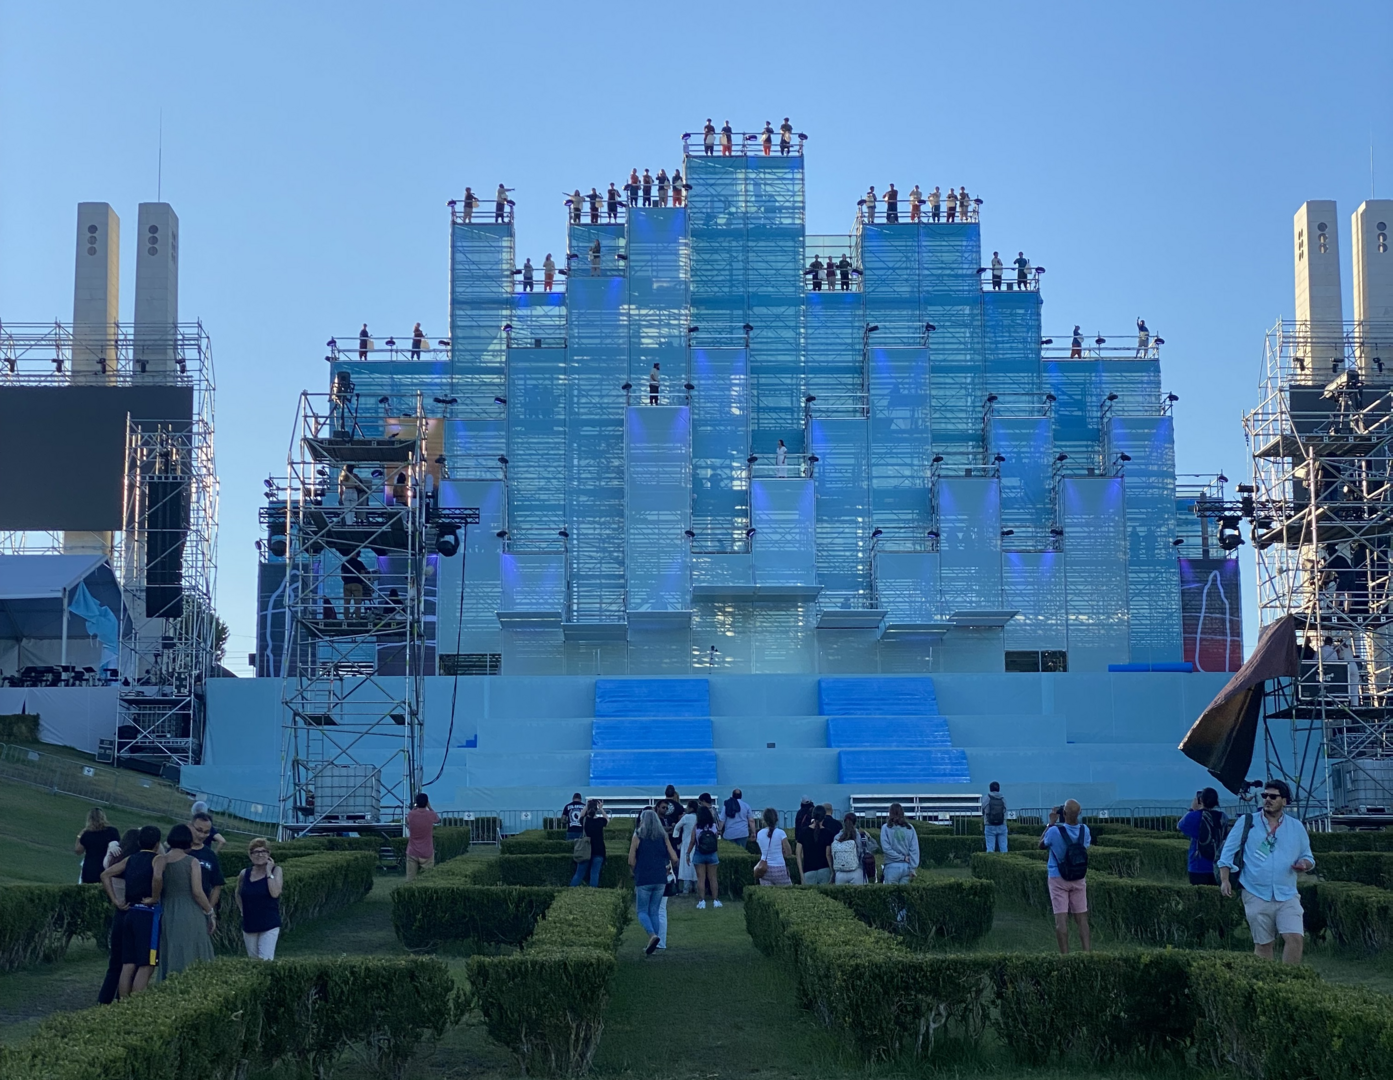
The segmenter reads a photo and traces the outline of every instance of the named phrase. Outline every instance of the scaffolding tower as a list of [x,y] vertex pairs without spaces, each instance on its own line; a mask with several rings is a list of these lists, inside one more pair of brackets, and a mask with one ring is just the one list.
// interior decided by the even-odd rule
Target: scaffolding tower
[[285,629],[280,812],[281,836],[350,829],[398,831],[422,779],[424,677],[434,671],[434,629],[437,557],[462,550],[464,528],[478,513],[442,507],[428,455],[429,425],[421,394],[403,415],[386,416],[362,399],[347,372],[339,372],[329,395],[301,394],[284,493]]
[[1265,702],[1268,723],[1265,750],[1270,774],[1287,776],[1304,817],[1330,820],[1344,814],[1383,814],[1393,809],[1393,598],[1390,594],[1390,546],[1393,542],[1393,373],[1386,376],[1378,342],[1393,339],[1393,327],[1346,323],[1338,344],[1324,330],[1315,341],[1309,323],[1279,322],[1266,335],[1260,403],[1244,420],[1253,463],[1253,490],[1219,517],[1219,542],[1234,544],[1240,517],[1249,518],[1257,557],[1260,617],[1264,626],[1288,614],[1295,615],[1303,639],[1300,677],[1277,682]]

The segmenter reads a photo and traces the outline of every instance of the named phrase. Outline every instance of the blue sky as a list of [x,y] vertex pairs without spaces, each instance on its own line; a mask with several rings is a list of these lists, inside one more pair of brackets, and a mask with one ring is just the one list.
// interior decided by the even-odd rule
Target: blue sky
[[[1392,3],[1371,3],[875,5],[713,3],[670,5],[243,4],[0,4],[0,320],[70,319],[76,202],[111,201],[125,225],[122,318],[130,318],[136,203],[156,198],[158,129],[163,112],[163,194],[182,219],[181,316],[202,319],[214,342],[221,505],[219,608],[232,625],[231,667],[241,671],[253,646],[256,516],[264,475],[283,472],[297,392],[325,389],[324,341],[368,322],[378,336],[447,328],[447,200],[465,188],[517,187],[519,258],[565,250],[561,192],[679,163],[680,136],[709,115],[749,130],[788,114],[808,136],[808,230],[845,233],[865,186],[962,185],[983,198],[983,247],[1021,250],[1045,268],[1045,329],[1129,333],[1138,314],[1166,339],[1165,386],[1182,398],[1176,410],[1179,471],[1247,476],[1240,415],[1254,403],[1264,329],[1292,311],[1290,215],[1308,197],[1338,200],[1343,251],[1348,252],[1348,216],[1371,191],[1371,142],[1382,196],[1393,194]],[[1250,551],[1244,550],[1250,638],[1255,627]]]

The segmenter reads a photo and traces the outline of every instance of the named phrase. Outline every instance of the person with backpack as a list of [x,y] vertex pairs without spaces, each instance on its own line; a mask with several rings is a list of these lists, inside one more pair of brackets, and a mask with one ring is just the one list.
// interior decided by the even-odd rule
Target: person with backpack
[[1240,878],[1244,905],[1257,956],[1272,960],[1276,935],[1283,938],[1283,963],[1300,964],[1304,946],[1304,913],[1297,887],[1297,875],[1314,869],[1315,862],[1306,828],[1298,818],[1284,814],[1292,792],[1283,780],[1267,780],[1262,793],[1262,812],[1247,814],[1228,832],[1218,862],[1222,896],[1231,897],[1235,876]]
[[1191,885],[1217,885],[1215,863],[1219,856],[1226,834],[1226,817],[1218,807],[1219,796],[1216,789],[1208,787],[1196,793],[1190,811],[1179,820],[1176,829],[1191,840],[1187,863],[1189,880]]
[[1068,921],[1070,914],[1074,916],[1083,950],[1091,953],[1091,939],[1087,911],[1086,875],[1088,863],[1087,849],[1091,844],[1091,832],[1086,824],[1080,823],[1081,806],[1076,800],[1071,799],[1052,810],[1049,817],[1050,823],[1040,841],[1040,847],[1048,850],[1048,884],[1055,924],[1056,937],[1060,953],[1067,956],[1069,949]]
[[752,808],[743,799],[743,792],[738,788],[734,788],[730,798],[726,799],[723,805],[723,818],[721,832],[722,838],[729,842],[737,844],[747,849],[754,824]]
[[586,803],[582,823],[583,835],[573,843],[573,857],[576,867],[570,886],[580,886],[588,883],[592,887],[598,887],[601,871],[607,854],[604,831],[608,823],[602,800],[593,798]]
[[696,826],[685,848],[697,874],[697,909],[706,909],[706,895],[708,884],[714,908],[719,908],[723,905],[719,899],[717,869],[719,858],[717,853],[719,837],[715,816],[709,804],[698,801]]
[[1008,849],[1008,831],[1006,821],[1007,810],[1005,800],[1000,794],[1000,784],[994,780],[989,786],[989,793],[981,798],[981,804],[986,851],[1006,853]]
[[843,828],[831,845],[832,884],[864,884],[875,879],[874,841],[863,831],[858,828],[856,814],[849,811],[843,818]]

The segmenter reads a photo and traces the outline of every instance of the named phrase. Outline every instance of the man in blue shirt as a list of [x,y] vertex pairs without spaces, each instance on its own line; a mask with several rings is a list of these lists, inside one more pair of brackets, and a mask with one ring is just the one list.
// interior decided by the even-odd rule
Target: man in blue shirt
[[[1312,870],[1315,864],[1306,830],[1301,820],[1283,813],[1291,795],[1286,782],[1271,779],[1264,785],[1262,813],[1242,816],[1231,829],[1218,862],[1223,896],[1232,896],[1231,872],[1239,870],[1246,914],[1258,956],[1271,960],[1276,934],[1283,936],[1283,962],[1300,963],[1303,950],[1304,915],[1297,888],[1297,874]],[[1239,847],[1243,847],[1239,865]]]
[[1178,831],[1191,839],[1187,862],[1190,884],[1195,885],[1215,885],[1214,863],[1220,852],[1226,817],[1218,808],[1219,797],[1216,789],[1208,787],[1197,793],[1189,812],[1180,819],[1177,825]]
[[1087,911],[1086,879],[1082,875],[1073,880],[1064,878],[1061,866],[1071,845],[1081,844],[1086,848],[1091,846],[1091,830],[1079,820],[1081,808],[1076,800],[1071,799],[1052,811],[1049,817],[1050,825],[1042,836],[1038,846],[1048,850],[1048,884],[1055,924],[1057,943],[1061,954],[1067,955],[1069,950],[1068,919],[1072,912],[1078,927],[1081,944],[1085,952],[1091,952],[1091,937]]

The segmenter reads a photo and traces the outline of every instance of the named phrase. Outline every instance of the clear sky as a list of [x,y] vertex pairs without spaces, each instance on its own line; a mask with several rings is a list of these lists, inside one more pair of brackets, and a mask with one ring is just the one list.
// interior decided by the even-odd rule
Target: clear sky
[[[0,0],[0,319],[15,322],[71,318],[75,207],[80,200],[112,202],[124,224],[122,319],[131,317],[136,204],[156,199],[158,131],[163,113],[163,194],[182,219],[181,318],[202,320],[214,341],[221,506],[218,606],[233,628],[228,665],[241,673],[254,643],[256,513],[265,475],[283,474],[297,392],[326,389],[325,339],[352,336],[365,319],[377,336],[447,332],[448,199],[473,188],[516,187],[518,259],[565,251],[562,191],[620,181],[629,169],[677,166],[681,136],[710,116],[750,131],[786,115],[807,135],[808,230],[846,233],[866,185],[964,185],[982,199],[983,245],[1045,266],[1045,330],[1058,336],[1076,323],[1109,336],[1130,334],[1139,314],[1165,339],[1164,384],[1176,394],[1178,471],[1248,475],[1240,415],[1254,403],[1264,331],[1280,316],[1292,317],[1291,215],[1305,198],[1337,199],[1343,252],[1348,253],[1348,215],[1371,193],[1371,144],[1380,195],[1393,195],[1393,3],[937,4],[724,3],[682,4],[55,4]],[[1256,627],[1251,550],[1244,549],[1249,643]]]

